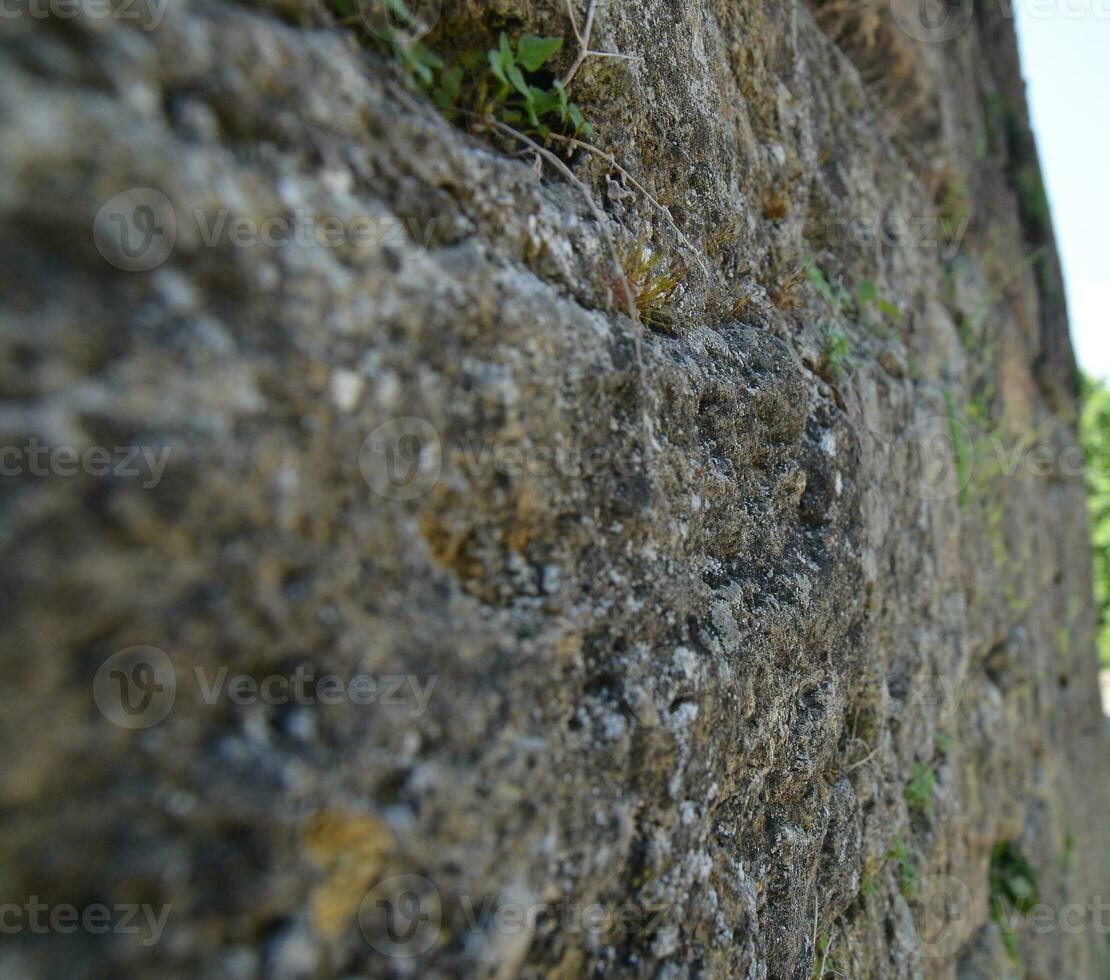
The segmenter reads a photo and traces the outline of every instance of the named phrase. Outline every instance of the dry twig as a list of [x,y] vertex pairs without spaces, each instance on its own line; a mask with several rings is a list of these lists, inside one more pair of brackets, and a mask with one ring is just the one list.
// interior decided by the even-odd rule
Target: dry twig
[[652,196],[643,185],[610,154],[591,144],[573,137],[552,133],[551,138],[585,150],[596,155],[607,162],[616,170],[662,214],[682,243],[693,254],[708,280],[709,271],[697,250],[677,225],[668,209]]
[[563,88],[568,88],[587,57],[591,56],[616,58],[627,60],[639,60],[637,55],[627,55],[617,52],[597,51],[590,49],[589,45],[593,27],[597,0],[590,0],[584,32],[579,30],[573,8],[573,0],[566,0],[568,14],[578,45],[578,50],[574,61],[562,79]]

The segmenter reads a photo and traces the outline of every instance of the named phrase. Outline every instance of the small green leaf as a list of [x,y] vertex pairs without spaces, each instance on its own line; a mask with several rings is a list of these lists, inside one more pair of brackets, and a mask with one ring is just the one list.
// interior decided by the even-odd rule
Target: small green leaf
[[554,83],[554,89],[558,98],[558,105],[560,120],[565,124],[568,117],[568,99],[566,91],[561,81],[557,80]]
[[533,72],[537,70],[563,46],[563,37],[542,37],[531,34],[524,34],[518,39],[516,47],[516,61],[529,72]]
[[525,81],[520,68],[515,65],[511,65],[507,69],[506,73],[514,88],[524,97],[526,102],[530,104],[532,99],[530,87]]
[[857,285],[857,295],[861,303],[865,304],[871,302],[876,298],[877,292],[875,284],[869,280],[864,280]]
[[458,63],[466,72],[473,71],[480,67],[485,60],[483,52],[473,49],[469,49],[459,58]]
[[423,64],[433,69],[441,69],[445,66],[443,60],[432,50],[422,44],[417,44],[412,47],[414,56]]
[[429,49],[419,43],[411,46],[399,46],[397,50],[405,71],[413,77],[419,86],[427,91],[431,89],[435,80],[434,74],[437,69],[442,68],[443,64],[442,60]]
[[456,102],[459,96],[463,74],[463,68],[457,65],[442,73],[440,77],[440,83],[436,88],[433,94],[433,99],[438,107],[442,110],[449,108]]
[[421,26],[419,20],[408,8],[403,0],[384,0],[384,5],[388,11],[402,23],[406,27],[412,28]]
[[901,318],[902,312],[896,304],[884,299],[879,299],[876,304],[879,310],[896,321]]
[[558,93],[553,90],[545,91],[531,86],[532,103],[538,116],[544,116],[552,112],[560,114],[560,98]]
[[583,118],[581,111],[577,105],[573,103],[569,103],[567,109],[570,120],[574,126],[576,134],[581,131],[588,134],[592,131]]
[[506,87],[510,84],[506,74],[507,69],[513,65],[513,59],[511,50],[506,53],[507,40],[503,32],[500,37],[503,43],[499,49],[491,49],[488,53],[488,60],[494,76]]

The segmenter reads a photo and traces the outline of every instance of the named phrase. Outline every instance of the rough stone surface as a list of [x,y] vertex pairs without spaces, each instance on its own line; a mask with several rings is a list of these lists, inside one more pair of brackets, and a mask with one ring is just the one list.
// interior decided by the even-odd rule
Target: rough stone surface
[[[1015,957],[990,913],[992,848],[1007,840],[1029,860],[1050,909],[1109,898],[1106,725],[1098,703],[1084,491],[1074,462],[1076,384],[1060,278],[1027,120],[1011,22],[987,2],[951,41],[920,44],[899,28],[889,5],[716,0],[600,0],[593,46],[638,57],[588,60],[572,89],[603,145],[669,210],[673,224],[603,160],[581,153],[571,159],[621,249],[640,241],[689,271],[661,330],[623,314],[604,236],[577,188],[515,147],[451,125],[408,85],[383,51],[312,0],[174,0],[156,27],[120,16],[5,20],[0,77],[0,211],[3,215],[3,446],[108,447],[111,472],[66,463],[2,478],[5,769],[0,777],[0,900],[171,907],[158,942],[121,931],[7,935],[0,951],[3,977],[643,976],[808,978],[821,972],[854,978],[1110,977],[1108,942],[1089,910],[1079,930],[1017,928]],[[527,30],[573,38],[564,2],[444,0],[429,42],[449,51]],[[164,650],[175,689],[165,719],[134,731],[111,723],[104,661],[135,644]],[[151,187],[172,204],[148,217],[177,225],[173,251],[156,269],[129,272],[96,214],[115,194]],[[289,677],[410,677],[387,701],[273,704],[204,687],[238,675]],[[389,229],[355,245],[238,246],[218,219],[289,217],[297,212]],[[900,316],[859,299],[832,307],[798,270],[810,261],[855,296],[868,282]],[[937,896],[961,896],[951,950],[927,921]],[[382,915],[415,910],[409,944],[392,945]],[[125,656],[122,678],[166,703]],[[412,440],[422,440],[427,468],[411,478]],[[851,362],[829,361],[839,331]],[[115,446],[147,450],[125,464]]]

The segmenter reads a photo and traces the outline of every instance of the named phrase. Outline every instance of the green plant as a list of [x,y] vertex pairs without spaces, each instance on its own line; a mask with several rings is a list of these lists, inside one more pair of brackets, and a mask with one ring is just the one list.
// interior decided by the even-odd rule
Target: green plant
[[835,376],[843,370],[852,366],[851,351],[846,334],[838,328],[833,326],[826,326],[824,334],[824,347],[822,353],[822,368],[831,375]]
[[924,813],[927,818],[932,819],[933,815],[933,798],[936,782],[936,775],[930,767],[920,762],[915,762],[912,776],[904,789],[904,796],[910,809]]
[[416,15],[410,11],[403,0],[383,0],[383,15],[375,25],[372,34],[362,20],[356,5],[357,0],[327,0],[328,4],[342,23],[352,27],[362,25],[366,37],[383,43],[387,46],[406,74],[427,91],[431,91],[435,83],[436,73],[444,68],[444,63],[437,54],[422,43],[411,38],[422,33],[425,27]]
[[1110,389],[1102,382],[1083,375],[1081,381],[1082,403],[1079,431],[1086,462],[1085,472],[1088,512],[1091,524],[1095,600],[1098,608],[1098,646],[1102,667],[1110,670],[1110,469],[1105,461],[1110,460]]
[[965,181],[950,165],[944,165],[932,175],[933,201],[936,211],[937,232],[944,237],[946,241],[957,241],[970,222],[971,212],[970,199]]
[[951,736],[943,732],[938,732],[936,739],[936,745],[938,750],[942,755],[947,756],[951,747]]
[[[881,337],[886,332],[868,315],[872,306],[896,322],[902,314],[895,304],[879,297],[875,284],[867,279],[857,284],[854,292],[849,292],[838,279],[831,282],[812,254],[808,253],[800,270],[824,304],[825,309],[824,342],[821,370],[835,376],[840,370],[853,366],[847,334],[838,324],[839,319],[855,317],[871,333]],[[783,309],[783,304],[776,302]]]
[[667,308],[684,282],[687,274],[685,266],[678,259],[666,258],[662,252],[650,252],[642,239],[636,239],[620,256],[625,279],[631,288],[635,305],[642,321],[647,325],[662,329],[673,326],[673,318]]
[[1003,841],[995,844],[991,851],[990,882],[992,904],[997,898],[1024,915],[1031,911],[1038,900],[1039,885],[1037,871],[1013,841]]
[[824,301],[828,312],[834,316],[857,314],[866,325],[871,326],[866,315],[867,311],[872,305],[883,314],[896,322],[901,318],[901,311],[896,304],[879,296],[876,285],[870,280],[862,280],[856,285],[854,293],[850,293],[839,280],[831,283],[812,254],[807,254],[803,267],[807,278],[818,294]]
[[958,502],[961,507],[965,506],[969,497],[969,487],[972,462],[971,447],[968,440],[966,426],[956,407],[950,391],[944,388],[943,394],[948,422],[949,435],[953,452],[957,483],[959,490]]
[[1020,951],[1011,918],[1011,912],[1023,916],[1029,913],[1038,902],[1039,888],[1036,870],[1013,841],[1003,841],[995,844],[992,850],[989,881],[991,916],[1001,930],[1003,941],[1011,957],[1016,963],[1020,962]]
[[[497,46],[485,52],[468,50],[449,66],[438,53],[410,36],[423,26],[402,0],[383,0],[388,17],[375,30],[372,39],[385,44],[405,74],[432,99],[438,108],[450,119],[493,116],[523,132],[546,138],[554,129],[576,135],[593,133],[578,106],[570,101],[564,83],[555,77],[546,87],[536,83],[551,77],[546,64],[563,48],[564,38],[540,36],[526,33],[512,41],[504,31],[500,33]],[[328,0],[344,23],[358,23],[352,0]]]
[[856,286],[856,301],[862,317],[867,307],[873,303],[878,310],[896,322],[900,320],[902,312],[898,306],[889,300],[878,296],[875,284],[869,280],[863,280]]
[[815,960],[810,980],[820,980],[827,976],[838,976],[843,974],[837,967],[832,951],[834,937],[824,933],[817,940],[815,944]]
[[803,265],[792,269],[778,280],[770,293],[770,299],[779,310],[788,311],[801,305],[799,290],[806,277],[806,270]]
[[824,301],[828,311],[835,317],[850,312],[851,306],[851,298],[840,282],[830,283],[814,256],[807,254],[803,267],[806,276],[817,293]]
[[1061,853],[1060,859],[1061,869],[1066,871],[1072,866],[1074,859],[1074,852],[1075,848],[1073,835],[1069,826],[1065,830],[1063,847]]
[[524,34],[513,45],[502,31],[497,48],[488,51],[487,59],[491,73],[500,84],[493,92],[492,99],[501,119],[509,124],[522,123],[526,118],[532,130],[546,137],[552,129],[540,119],[551,117],[557,118],[562,128],[570,127],[574,134],[590,135],[593,131],[585,121],[578,106],[569,101],[564,84],[556,78],[546,90],[535,85],[525,77],[539,71],[562,47],[564,39]]
[[896,836],[893,840],[892,845],[887,854],[887,859],[895,861],[900,891],[908,898],[915,897],[919,891],[919,883],[917,869],[911,853],[906,844],[900,837]]
[[548,62],[563,46],[563,38],[543,37],[527,33],[512,41],[501,31],[497,46],[484,53],[467,51],[449,69],[441,61],[427,70],[413,61],[410,52],[401,51],[402,64],[448,118],[462,117],[469,119],[493,116],[524,134],[533,134],[545,140],[555,130],[574,135],[589,135],[593,132],[578,106],[569,100],[565,86],[556,77],[547,88],[534,84]]

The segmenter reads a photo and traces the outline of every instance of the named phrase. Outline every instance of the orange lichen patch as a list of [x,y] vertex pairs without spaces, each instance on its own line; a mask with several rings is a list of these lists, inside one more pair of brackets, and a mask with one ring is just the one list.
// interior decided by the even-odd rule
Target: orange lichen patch
[[302,829],[302,842],[310,861],[323,872],[323,879],[314,888],[310,897],[310,911],[315,928],[325,938],[334,939],[341,935],[354,919],[361,901],[384,866],[388,855],[394,847],[392,833],[384,822],[367,814],[338,811],[320,811],[311,818]]

